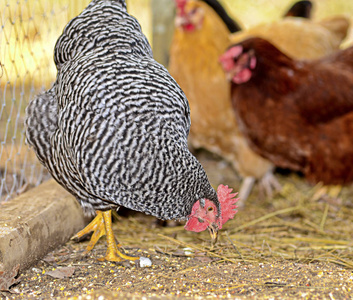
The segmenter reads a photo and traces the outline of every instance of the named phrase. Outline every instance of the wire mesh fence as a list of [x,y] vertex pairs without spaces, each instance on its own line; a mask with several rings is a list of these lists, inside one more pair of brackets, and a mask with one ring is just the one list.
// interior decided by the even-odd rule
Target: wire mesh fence
[[[1,0],[0,5],[0,20],[1,24],[0,33],[0,203],[8,200],[30,187],[38,184],[50,176],[37,160],[33,152],[25,143],[24,123],[26,106],[36,94],[49,88],[55,80],[56,70],[53,60],[53,50],[57,39],[67,22],[79,13],[86,7],[90,0],[71,1],[67,0]],[[132,0],[128,5],[130,9],[140,15],[145,24],[148,17],[148,9],[138,11],[138,7],[148,8],[148,0]],[[143,27],[148,29],[147,24]]]
[[50,87],[55,79],[56,71],[53,61],[53,49],[55,42],[67,20],[79,12],[89,1],[82,1],[68,5],[69,1],[52,1],[41,0],[23,1],[3,0],[0,5],[1,17],[0,42],[1,81],[0,86],[1,91],[0,126],[0,201],[5,201],[32,185],[36,185],[49,176],[37,161],[34,154],[25,144],[24,126],[25,108],[30,100],[39,92]]

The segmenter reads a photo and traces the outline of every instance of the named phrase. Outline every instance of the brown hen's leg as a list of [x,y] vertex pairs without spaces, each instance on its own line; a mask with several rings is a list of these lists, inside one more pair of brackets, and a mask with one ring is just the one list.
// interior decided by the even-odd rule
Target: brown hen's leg
[[338,206],[342,205],[339,195],[342,189],[342,185],[324,185],[320,187],[319,187],[312,197],[312,201],[317,201],[321,200],[333,205]]
[[248,176],[244,178],[241,185],[239,193],[239,199],[237,203],[237,207],[240,209],[243,209],[245,205],[245,202],[250,194],[252,190],[256,179],[254,177]]
[[281,185],[274,174],[272,170],[267,172],[266,173],[259,181],[259,191],[260,197],[267,198],[272,198],[276,192],[277,192],[281,191],[282,187]]
[[90,232],[93,231],[93,234],[85,252],[86,253],[93,249],[93,248],[98,241],[100,237],[106,235],[107,243],[107,251],[106,256],[99,260],[115,261],[130,260],[136,260],[140,258],[137,257],[128,256],[118,250],[119,244],[117,244],[112,229],[111,210],[107,211],[96,211],[97,215],[91,223],[87,225],[84,229],[77,233],[72,239],[77,239]]

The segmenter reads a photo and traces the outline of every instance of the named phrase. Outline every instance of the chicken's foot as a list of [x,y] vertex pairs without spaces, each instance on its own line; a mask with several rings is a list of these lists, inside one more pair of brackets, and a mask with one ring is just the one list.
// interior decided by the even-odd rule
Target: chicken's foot
[[115,240],[114,234],[112,230],[112,226],[111,211],[106,211],[102,213],[105,225],[106,236],[107,240],[107,249],[106,256],[99,260],[115,261],[130,260],[134,261],[139,259],[139,257],[128,256],[120,251],[119,252],[118,246]]
[[340,185],[323,185],[316,191],[312,197],[313,202],[314,201],[323,201],[335,206],[341,206],[342,199],[340,199],[339,195],[342,190],[342,186]]
[[104,223],[103,214],[104,213],[100,211],[96,211],[96,217],[83,229],[71,238],[71,240],[80,240],[84,235],[88,234],[93,231],[90,241],[86,249],[85,254],[92,250],[100,238],[106,234]]
[[261,197],[263,197],[272,198],[276,192],[279,192],[282,188],[281,184],[279,182],[275,176],[272,170],[271,170],[267,172],[266,172],[264,176],[259,180],[259,192]]
[[87,234],[93,231],[93,234],[89,243],[86,249],[85,254],[92,250],[95,245],[102,236],[106,235],[107,243],[107,249],[106,256],[99,260],[115,261],[130,260],[136,260],[140,258],[138,257],[127,256],[118,249],[121,245],[116,242],[112,229],[111,210],[107,211],[96,211],[97,215],[85,228],[77,233],[72,239],[78,239]]

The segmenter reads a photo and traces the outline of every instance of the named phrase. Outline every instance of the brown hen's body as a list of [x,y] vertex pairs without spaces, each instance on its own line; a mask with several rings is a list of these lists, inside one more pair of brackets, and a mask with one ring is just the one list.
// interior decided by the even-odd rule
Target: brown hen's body
[[277,166],[303,172],[308,180],[313,183],[321,181],[325,184],[343,184],[353,181],[353,47],[337,52],[319,60],[309,61],[296,61],[285,55],[265,40],[254,38],[238,44],[243,48],[243,53],[251,51],[256,58],[256,66],[249,81],[238,85],[233,84],[232,97],[234,107],[243,132],[252,147],[257,153],[273,162]]

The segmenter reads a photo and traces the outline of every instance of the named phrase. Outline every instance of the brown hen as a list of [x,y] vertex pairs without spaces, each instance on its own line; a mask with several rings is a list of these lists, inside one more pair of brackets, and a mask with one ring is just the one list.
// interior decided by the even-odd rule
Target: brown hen
[[273,162],[277,166],[302,172],[310,183],[322,182],[326,184],[345,184],[353,181],[353,141],[352,137],[353,127],[353,46],[317,60],[295,60],[286,55],[269,42],[260,38],[251,38],[231,47],[221,58],[222,64],[232,82],[232,100],[241,129],[254,151]]

